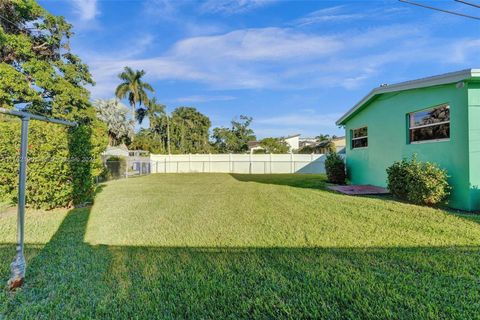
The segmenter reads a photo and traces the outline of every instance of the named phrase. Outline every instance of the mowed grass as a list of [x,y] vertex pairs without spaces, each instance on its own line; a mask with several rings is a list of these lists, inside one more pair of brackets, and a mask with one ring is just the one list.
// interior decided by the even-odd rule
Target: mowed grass
[[[26,286],[15,294],[0,291],[0,319],[20,319],[113,318],[117,319],[170,318],[292,318],[375,318],[379,319],[446,318],[469,319],[480,318],[480,220],[478,216],[458,215],[442,210],[405,204],[386,197],[349,197],[325,190],[324,176],[315,175],[275,175],[175,174],[140,177],[107,183],[98,194],[94,206],[71,211],[29,212],[27,218],[27,251],[28,269]],[[14,255],[15,212],[0,215],[0,277],[6,281],[10,262]]]

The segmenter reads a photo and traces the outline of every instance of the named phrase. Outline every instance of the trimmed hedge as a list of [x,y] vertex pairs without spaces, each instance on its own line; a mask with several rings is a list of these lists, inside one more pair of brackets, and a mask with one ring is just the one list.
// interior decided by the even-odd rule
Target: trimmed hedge
[[331,152],[326,155],[325,164],[326,173],[328,181],[332,183],[339,184],[346,184],[346,177],[345,164],[343,158],[335,152]]
[[450,193],[450,187],[447,181],[448,176],[446,171],[440,168],[435,164],[428,162],[419,162],[415,156],[410,160],[405,159],[393,163],[387,170],[388,180],[388,188],[392,194],[396,197],[418,204],[434,205],[444,201]]
[[[74,205],[83,205],[92,201],[95,187],[94,178],[102,172],[102,163],[99,156],[107,142],[106,128],[95,120],[90,125],[81,125],[72,129],[59,125],[31,120],[29,127],[26,200],[28,206],[36,208],[49,209]],[[20,133],[21,124],[19,120],[9,117],[3,117],[0,122],[0,136],[2,140],[0,144],[0,202],[7,202],[13,204],[17,202],[19,165]]]

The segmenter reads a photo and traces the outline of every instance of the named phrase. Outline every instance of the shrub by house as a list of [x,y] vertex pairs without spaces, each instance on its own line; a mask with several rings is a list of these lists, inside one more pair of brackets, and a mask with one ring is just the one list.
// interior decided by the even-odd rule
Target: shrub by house
[[435,164],[428,162],[419,162],[415,156],[410,160],[405,159],[393,163],[387,170],[388,180],[388,188],[393,195],[399,198],[407,200],[414,203],[421,204],[432,205],[440,203],[448,197],[450,189],[447,179],[447,174],[445,170],[441,169]]

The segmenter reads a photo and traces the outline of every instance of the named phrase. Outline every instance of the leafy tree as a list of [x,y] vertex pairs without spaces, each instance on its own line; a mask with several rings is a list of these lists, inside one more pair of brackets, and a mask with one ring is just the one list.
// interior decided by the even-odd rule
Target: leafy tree
[[[99,154],[107,143],[106,127],[96,119],[95,110],[89,102],[89,93],[85,86],[95,84],[87,67],[76,55],[71,52],[69,42],[72,35],[71,26],[63,17],[52,15],[33,0],[0,0],[0,107],[15,108],[53,117],[76,121],[80,125],[70,130],[55,128],[50,124],[38,122],[32,125],[30,145],[38,148],[38,152],[31,151],[32,162],[41,158],[57,155],[62,158],[68,155],[71,161],[47,161],[36,167],[30,163],[29,170],[29,187],[27,191],[27,200],[31,206],[51,208],[71,203],[80,204],[91,201],[94,189],[94,177],[101,169]],[[1,130],[2,143],[6,149],[16,150],[18,139],[3,139],[4,135],[18,137],[18,127],[14,124],[5,123]],[[0,163],[0,180],[14,187],[18,172],[9,168],[6,160]],[[0,198],[5,196],[14,201],[13,197],[7,195],[9,191],[1,190]],[[82,161],[93,157],[94,161]]]
[[[149,122],[149,135],[151,139],[160,140],[161,145],[163,146],[162,153],[166,152],[171,153],[170,142],[170,118],[166,112],[166,106],[157,102],[155,97],[150,99],[145,108],[140,108],[137,112],[137,119],[141,125],[144,118],[148,116]],[[152,152],[155,152],[149,149],[143,149]]]
[[315,137],[315,138],[317,142],[321,142],[323,141],[330,140],[331,138],[329,134],[321,134]]
[[118,75],[119,79],[123,81],[120,85],[117,86],[115,93],[116,97],[120,99],[127,98],[130,104],[132,111],[132,119],[134,119],[136,114],[136,107],[137,103],[140,105],[144,104],[145,106],[149,100],[146,91],[155,92],[151,85],[143,81],[143,76],[147,73],[143,70],[134,70],[128,66],[125,67],[123,72]]
[[2,16],[0,20],[0,80],[0,105],[7,108],[21,105],[25,109],[52,116],[71,119],[80,112],[89,109],[89,92],[82,86],[94,83],[86,65],[82,63],[80,59],[70,51],[69,40],[72,35],[71,25],[67,23],[63,17],[53,15],[49,13],[32,0],[1,0],[0,5],[0,12]]
[[[133,149],[138,149],[147,150],[153,153],[173,153],[177,154],[196,153],[206,153],[212,151],[209,141],[209,129],[211,125],[210,119],[192,107],[179,107],[174,110],[170,116],[165,112],[165,106],[157,103],[155,99],[152,99],[143,110],[138,112],[138,119],[142,121],[144,117],[148,116],[150,121],[150,127],[147,129],[142,129],[135,137],[129,147]],[[139,138],[141,141],[134,141]]]
[[166,115],[165,110],[165,105],[158,103],[157,102],[155,97],[154,97],[148,101],[143,108],[139,108],[136,113],[136,117],[139,123],[142,124],[144,119],[147,118],[149,119],[149,128],[151,129],[155,127],[158,121],[158,119]]
[[265,138],[260,141],[260,146],[267,152],[265,153],[279,154],[288,153],[289,151],[289,147],[287,143],[282,139],[278,138],[274,138],[268,137],[270,138]]
[[231,128],[227,128],[221,127],[214,128],[212,137],[214,141],[213,140],[213,145],[218,152],[223,153],[239,153],[244,152],[248,150],[248,142],[256,140],[256,135],[255,137],[254,132],[250,127],[253,118],[247,116],[241,115],[239,121],[235,120],[235,119],[231,121]]
[[315,146],[307,145],[297,150],[296,153],[301,154],[307,154],[318,153],[318,148]]
[[163,143],[159,137],[153,133],[150,129],[141,129],[135,136],[135,138],[129,146],[129,149],[134,150],[146,150],[152,153],[161,154],[165,153],[165,147]]
[[186,153],[205,153],[210,151],[209,136],[209,129],[211,125],[210,119],[192,107],[178,107],[171,113],[170,130],[170,135],[172,152],[185,154]]
[[134,134],[131,121],[128,120],[129,108],[126,106],[117,99],[113,98],[114,99],[105,100],[101,99],[94,101],[94,106],[97,111],[97,117],[108,126],[109,145],[113,146],[132,139]]

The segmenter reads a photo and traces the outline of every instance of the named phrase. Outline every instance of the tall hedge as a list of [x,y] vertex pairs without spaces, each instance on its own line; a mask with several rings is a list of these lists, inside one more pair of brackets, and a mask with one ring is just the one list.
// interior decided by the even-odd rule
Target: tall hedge
[[[102,166],[99,154],[106,144],[106,130],[100,124],[88,125],[82,125],[73,129],[54,124],[30,120],[29,133],[26,199],[27,205],[31,207],[49,209],[74,205],[82,205],[92,201],[94,189],[94,178],[101,173]],[[18,194],[19,153],[20,145],[20,120],[0,120],[0,135],[2,139],[0,146],[0,202],[16,203]]]

